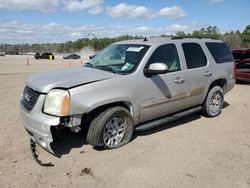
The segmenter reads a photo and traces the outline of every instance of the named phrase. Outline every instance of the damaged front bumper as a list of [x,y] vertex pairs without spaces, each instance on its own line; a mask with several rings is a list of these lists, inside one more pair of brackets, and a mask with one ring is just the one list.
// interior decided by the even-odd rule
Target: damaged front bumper
[[69,128],[72,132],[79,132],[81,128],[80,127],[81,123],[82,115],[73,115],[66,117],[58,117],[45,114],[42,111],[43,106],[46,96],[45,94],[40,94],[35,104],[31,110],[27,110],[23,104],[22,102],[23,98],[23,96],[21,96],[20,101],[20,115],[26,130],[29,134],[32,141],[37,144],[39,145],[47,151],[53,154],[55,154],[55,150],[52,145],[53,139],[56,136],[60,136],[60,135],[65,128]]
[[44,95],[40,95],[34,107],[31,111],[26,110],[22,103],[20,101],[20,112],[21,118],[25,127],[31,138],[34,142],[38,144],[47,151],[53,154],[54,154],[54,151],[52,147],[51,149],[51,144],[53,141],[53,137],[51,132],[51,128],[54,127],[58,126],[60,123],[60,117],[57,117],[44,114],[41,110],[43,105],[43,101],[44,101],[46,96]]

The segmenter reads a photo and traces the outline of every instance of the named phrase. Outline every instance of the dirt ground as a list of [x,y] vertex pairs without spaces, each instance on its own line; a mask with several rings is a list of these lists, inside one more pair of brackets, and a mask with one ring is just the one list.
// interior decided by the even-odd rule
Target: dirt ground
[[84,137],[80,134],[69,135],[62,141],[60,146],[63,154],[61,158],[57,158],[41,150],[40,154],[43,160],[55,163],[55,167],[41,167],[34,162],[29,151],[29,138],[20,120],[18,107],[19,103],[19,97],[24,87],[26,79],[33,73],[50,69],[63,68],[70,66],[80,66],[80,60],[68,61],[63,61],[61,57],[56,57],[56,61],[39,60],[29,57],[30,66],[27,66],[27,56],[8,56],[0,58],[0,117],[1,121],[0,126],[0,187],[32,187],[58,187],[62,188],[67,187],[166,187],[223,187],[227,188],[234,187],[250,187],[250,85],[242,84],[238,85],[224,97],[226,102],[221,115],[215,118],[206,118],[196,114],[187,117],[151,131],[136,133],[133,140],[125,146],[114,150],[95,150],[89,145],[85,144]]

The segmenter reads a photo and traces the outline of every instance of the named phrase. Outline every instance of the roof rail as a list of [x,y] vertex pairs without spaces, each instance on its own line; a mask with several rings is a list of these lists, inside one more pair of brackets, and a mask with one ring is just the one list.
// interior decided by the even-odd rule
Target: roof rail
[[174,36],[170,39],[176,40],[177,39],[211,39],[218,40],[218,38],[214,37],[209,37],[211,38],[207,37],[203,37],[201,36],[195,37],[191,37],[193,36],[188,37]]
[[184,37],[177,36],[174,36],[170,38],[173,40],[182,39],[184,39]]
[[174,40],[181,39],[202,39],[205,37],[191,37],[193,36],[188,37],[174,36],[175,37],[170,38]]

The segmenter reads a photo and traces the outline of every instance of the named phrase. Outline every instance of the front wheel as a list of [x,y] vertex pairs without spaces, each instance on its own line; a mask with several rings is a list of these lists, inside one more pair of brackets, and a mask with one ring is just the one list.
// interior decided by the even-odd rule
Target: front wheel
[[96,117],[91,122],[87,136],[87,142],[93,146],[104,146],[108,148],[117,148],[122,146],[128,143],[131,139],[133,132],[134,129],[133,120],[130,113],[129,112],[126,108],[118,106],[119,107],[115,107],[109,108],[102,112]]
[[210,117],[215,117],[220,114],[221,110],[223,106],[224,100],[223,89],[219,86],[214,86],[214,87],[210,89],[206,98],[206,99],[203,104],[203,108],[202,111],[205,116]]

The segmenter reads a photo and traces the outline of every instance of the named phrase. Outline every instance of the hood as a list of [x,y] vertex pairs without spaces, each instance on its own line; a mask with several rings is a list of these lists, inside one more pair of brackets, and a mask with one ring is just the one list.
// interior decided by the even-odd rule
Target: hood
[[28,85],[33,88],[33,89],[43,93],[48,93],[51,89],[56,88],[66,88],[66,89],[79,85],[89,84],[88,83],[100,81],[112,78],[119,76],[119,75],[110,72],[92,68],[84,67],[78,67],[76,68],[72,68],[57,70],[51,71],[35,74],[30,77],[27,82],[27,86]]

